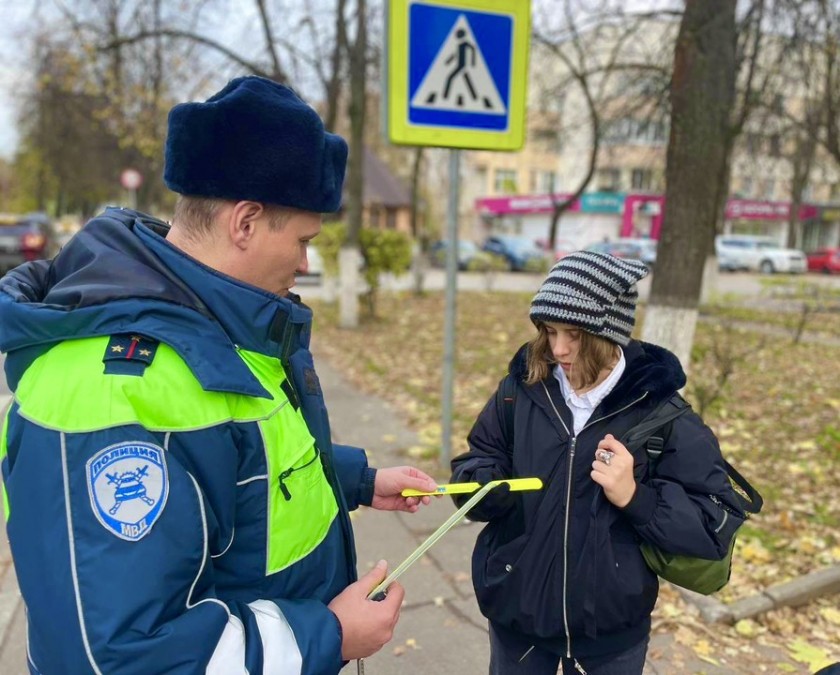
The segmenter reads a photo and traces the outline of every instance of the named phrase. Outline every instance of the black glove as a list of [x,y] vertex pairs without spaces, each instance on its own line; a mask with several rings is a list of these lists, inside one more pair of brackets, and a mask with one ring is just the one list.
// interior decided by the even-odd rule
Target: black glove
[[[509,483],[503,483],[496,486],[488,493],[468,512],[467,517],[471,520],[485,522],[498,518],[506,514],[516,504],[517,496],[511,492]],[[483,486],[489,482],[503,478],[492,469],[488,467],[475,470],[471,480]],[[460,508],[472,495],[454,495],[453,499]]]

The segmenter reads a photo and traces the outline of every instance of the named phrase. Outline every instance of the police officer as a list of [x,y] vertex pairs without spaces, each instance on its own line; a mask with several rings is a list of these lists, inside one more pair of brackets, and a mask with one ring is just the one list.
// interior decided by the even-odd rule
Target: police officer
[[7,353],[7,378],[16,398],[4,417],[0,443],[10,544],[28,618],[28,660],[32,673],[218,673],[335,674],[347,660],[372,654],[390,639],[404,591],[395,583],[384,602],[367,601],[366,595],[387,574],[384,563],[356,582],[354,545],[348,512],[359,505],[415,511],[419,500],[399,496],[403,488],[434,489],[432,478],[414,468],[371,469],[361,449],[332,444],[326,410],[309,347],[312,312],[291,292],[296,272],[306,271],[308,245],[321,229],[321,213],[339,210],[347,153],[345,141],[325,131],[318,114],[287,87],[255,76],[235,79],[207,101],[179,104],[170,111],[164,181],[179,195],[172,226],[142,213],[112,207],[88,223],[53,261],[37,261],[15,269],[0,281],[0,349]]

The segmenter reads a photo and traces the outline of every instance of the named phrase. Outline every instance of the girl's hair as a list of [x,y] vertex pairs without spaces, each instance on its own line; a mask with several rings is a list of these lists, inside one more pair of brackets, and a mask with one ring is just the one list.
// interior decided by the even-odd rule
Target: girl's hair
[[[576,390],[592,385],[597,379],[602,370],[611,366],[618,355],[618,345],[610,340],[592,334],[579,328],[580,334],[580,344],[577,357],[569,374],[569,379],[572,386]],[[537,335],[528,343],[527,356],[528,374],[526,384],[534,384],[546,378],[555,362],[551,348],[545,322],[536,321]]]

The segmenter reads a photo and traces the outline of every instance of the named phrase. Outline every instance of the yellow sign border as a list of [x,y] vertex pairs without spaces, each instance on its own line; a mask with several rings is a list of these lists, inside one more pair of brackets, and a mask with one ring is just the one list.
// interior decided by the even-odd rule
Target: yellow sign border
[[[387,90],[387,103],[386,118],[389,140],[395,144],[422,145],[471,149],[502,150],[513,151],[521,149],[525,140],[526,105],[531,22],[530,0],[387,0],[388,7]],[[514,22],[509,105],[508,130],[502,131],[467,129],[409,123],[408,59],[409,55],[409,7],[416,2],[428,5],[438,5],[444,8],[510,15]]]

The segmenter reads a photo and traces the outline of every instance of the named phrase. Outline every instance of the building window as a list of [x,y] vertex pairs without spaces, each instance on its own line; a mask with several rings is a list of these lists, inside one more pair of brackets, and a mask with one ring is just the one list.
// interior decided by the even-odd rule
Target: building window
[[741,193],[744,198],[749,198],[753,196],[753,178],[748,176],[742,178],[741,183]]
[[538,176],[538,172],[535,170],[530,170],[529,175],[529,191],[531,194],[535,194],[539,191]]
[[761,195],[763,199],[767,200],[771,200],[774,198],[775,190],[775,179],[764,179],[761,184]]
[[548,153],[556,153],[560,151],[561,147],[559,134],[557,129],[551,128],[536,128],[531,131],[531,138],[534,143],[539,145],[540,149]]
[[494,176],[494,192],[498,194],[515,194],[518,192],[517,183],[517,171],[508,169],[496,169]]
[[386,211],[386,221],[385,225],[387,229],[393,230],[396,229],[397,211],[393,208],[387,208]]
[[652,171],[649,169],[642,169],[638,168],[632,170],[631,186],[633,190],[650,191],[652,188]]
[[631,144],[654,145],[663,145],[667,138],[668,128],[665,122],[660,120],[625,118],[604,121],[602,139],[606,145]]
[[555,191],[556,175],[554,171],[544,171],[540,173],[540,193],[551,194]]
[[606,168],[604,169],[599,169],[597,173],[597,190],[605,192],[618,192],[620,189],[620,170],[616,168]]
[[489,188],[488,183],[488,174],[487,167],[483,165],[478,165],[475,170],[475,178],[479,194],[483,195],[487,193]]
[[380,216],[380,209],[376,206],[370,206],[370,223],[371,227],[375,229],[379,228]]

